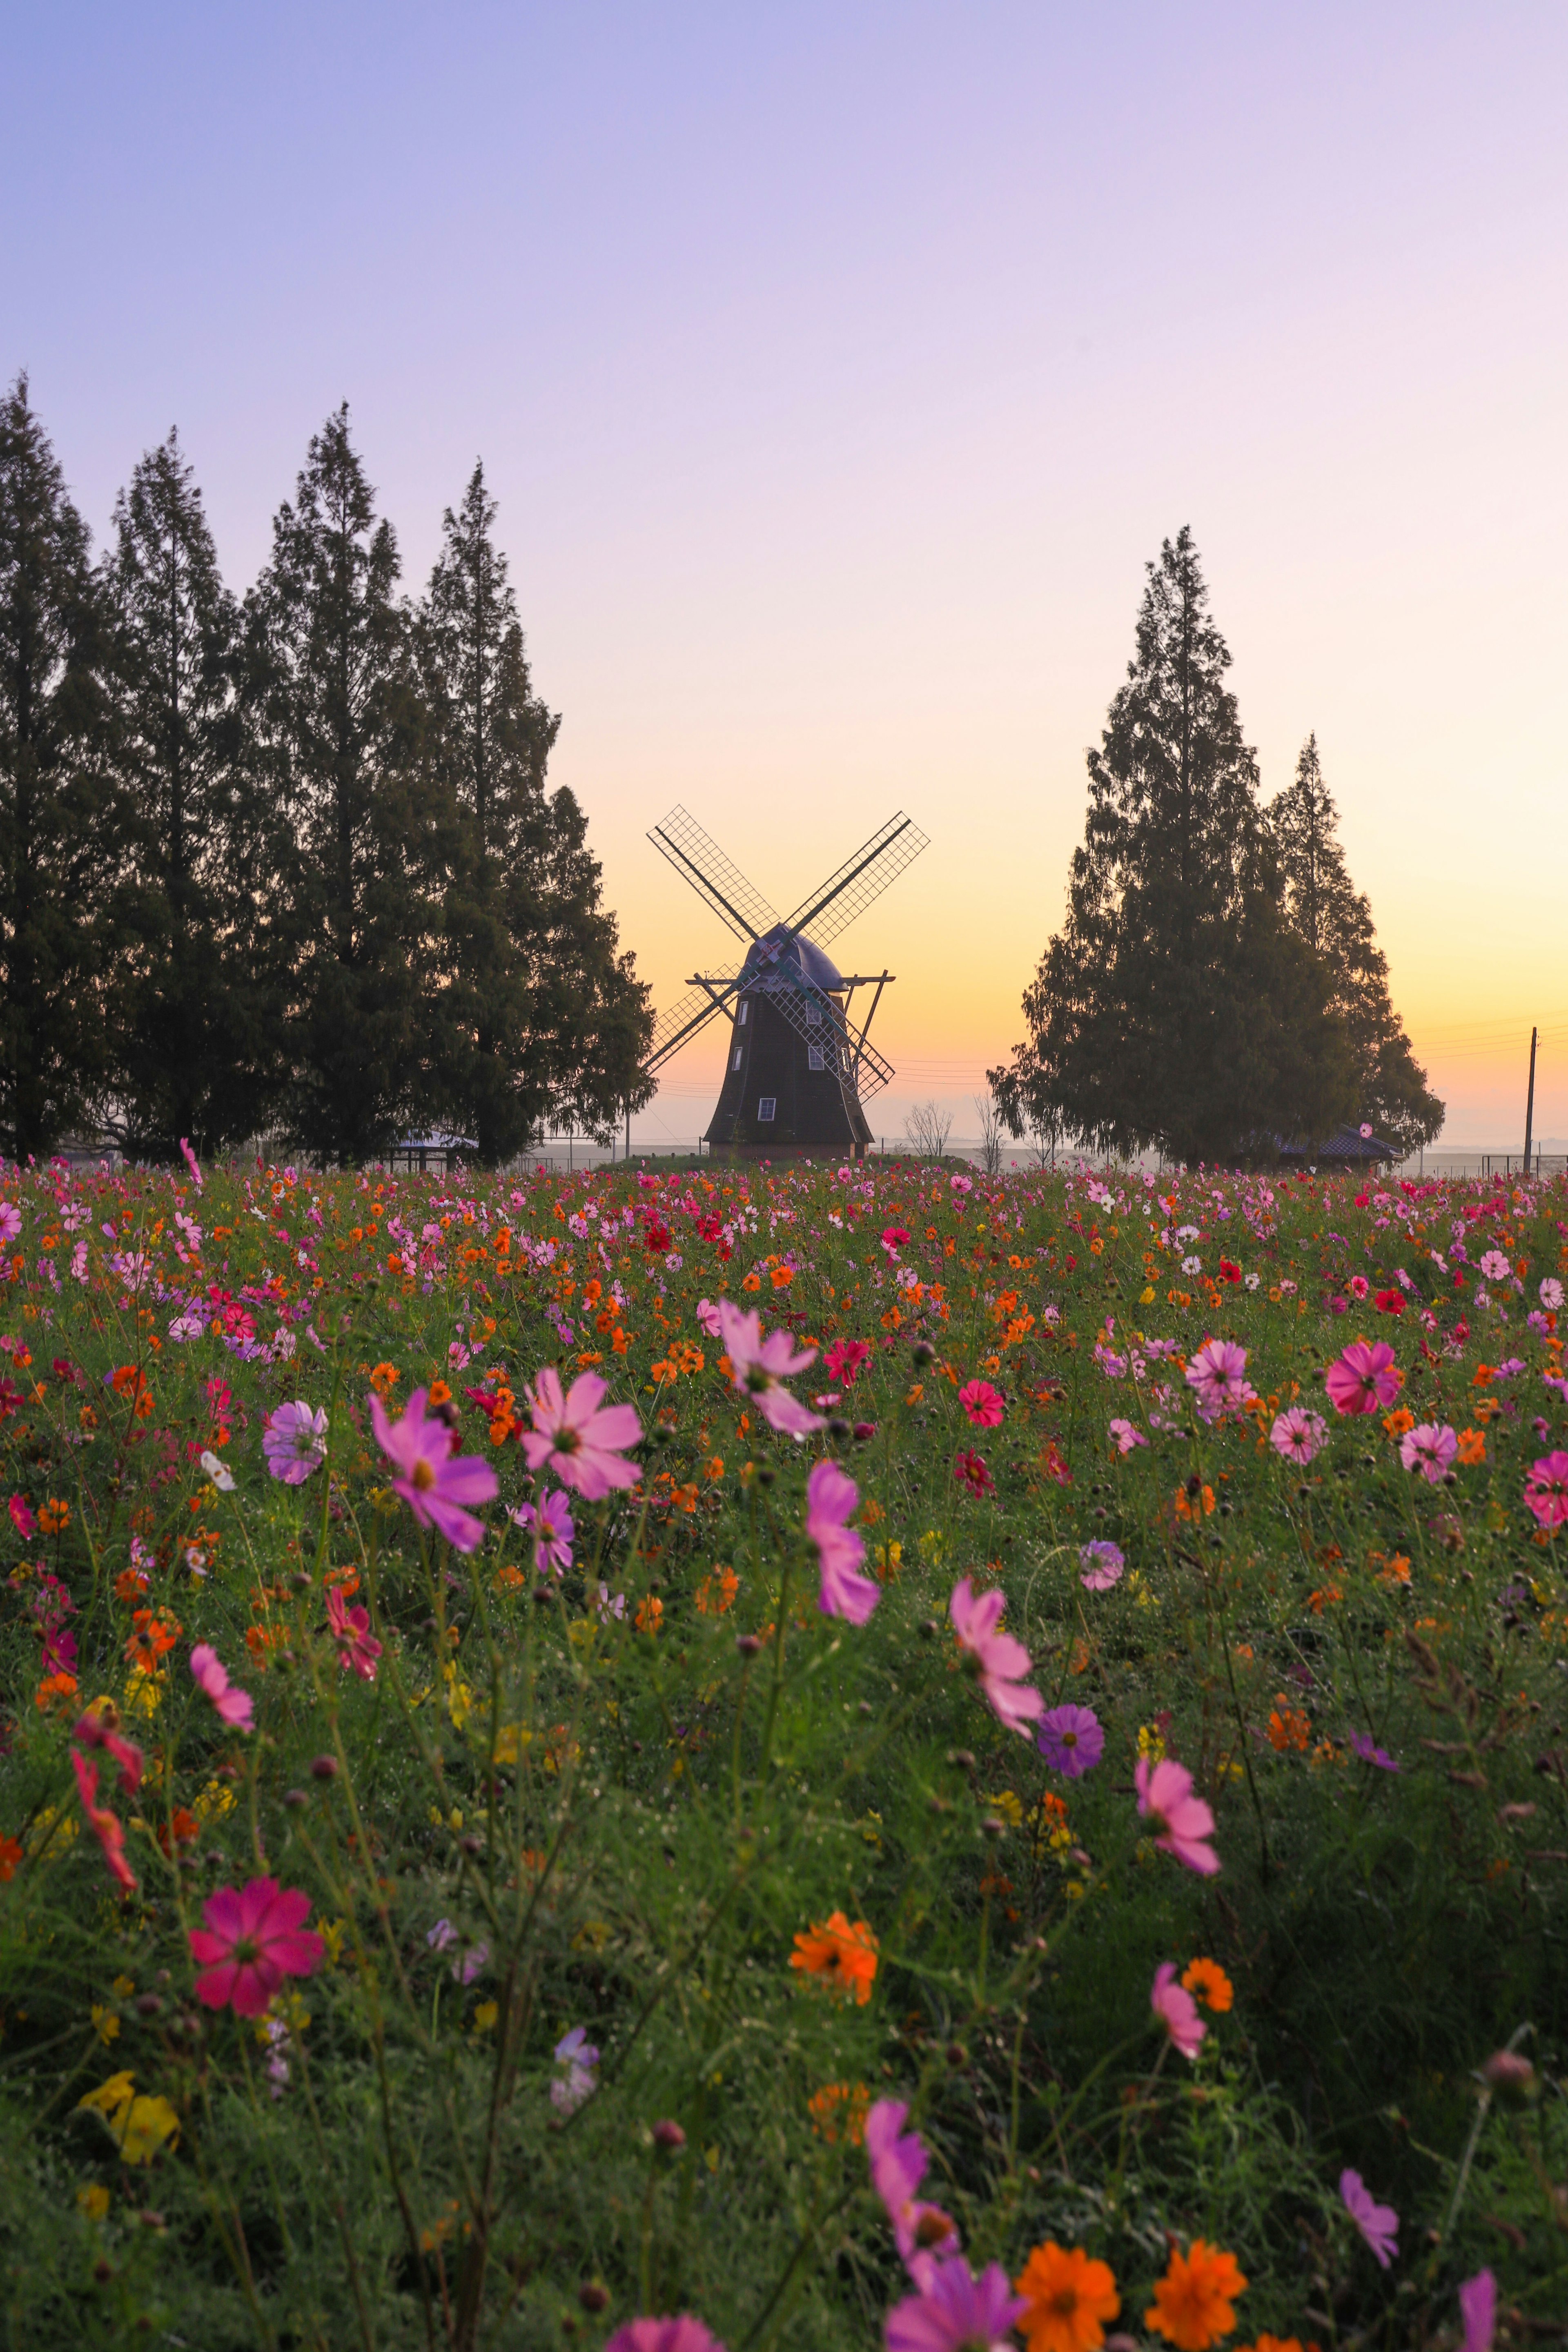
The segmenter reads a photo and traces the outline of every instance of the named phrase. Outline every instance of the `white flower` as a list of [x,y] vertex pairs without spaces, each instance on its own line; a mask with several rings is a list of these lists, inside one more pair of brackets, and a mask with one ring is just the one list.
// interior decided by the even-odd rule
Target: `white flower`
[[1260,1286],[1260,1276],[1255,1272],[1247,1274],[1244,1279],[1246,1287],[1249,1292],[1256,1291]]
[[201,1465],[208,1479],[221,1492],[233,1492],[237,1484],[233,1475],[216,1454],[208,1449],[200,1455]]
[[1202,1258],[1195,1255],[1188,1255],[1183,1259],[1181,1268],[1183,1273],[1191,1276],[1202,1272]]

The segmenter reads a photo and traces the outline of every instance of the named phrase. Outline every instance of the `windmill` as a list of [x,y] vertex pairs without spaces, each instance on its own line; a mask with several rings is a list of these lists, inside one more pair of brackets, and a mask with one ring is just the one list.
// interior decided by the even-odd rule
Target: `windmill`
[[[889,1084],[894,1070],[868,1044],[868,1030],[890,973],[841,976],[825,949],[928,846],[927,837],[900,811],[784,920],[689,814],[679,804],[647,837],[746,949],[742,962],[731,971],[692,975],[688,992],[658,1019],[644,1071],[652,1074],[722,1013],[731,1023],[731,1040],[722,1090],[705,1138],[716,1158],[786,1158],[825,1153],[861,1158],[871,1137],[862,1100]],[[851,1006],[861,988],[875,990],[864,1020],[857,1025]]]

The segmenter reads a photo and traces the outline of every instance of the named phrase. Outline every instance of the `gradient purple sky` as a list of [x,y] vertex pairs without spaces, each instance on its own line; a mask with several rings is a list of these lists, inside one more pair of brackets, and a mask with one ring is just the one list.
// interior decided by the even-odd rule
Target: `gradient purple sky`
[[[342,398],[416,586],[477,454],[498,496],[540,688],[565,718],[554,773],[583,797],[625,934],[662,1002],[726,940],[642,838],[679,797],[780,906],[792,904],[900,804],[934,845],[835,952],[899,972],[878,1030],[900,1075],[872,1124],[894,1134],[911,1097],[946,1098],[963,1129],[981,1075],[1020,1034],[1019,995],[1059,910],[1084,804],[1083,757],[1129,658],[1143,563],[1184,520],[1194,526],[1270,793],[1315,727],[1357,883],[1371,894],[1401,1009],[1450,1111],[1445,1139],[1520,1149],[1530,1023],[1543,1025],[1535,1132],[1568,1139],[1563,421],[1568,413],[1568,16],[1552,6],[175,6],[6,11],[0,368],[22,368],[96,535],[137,455],[178,422],[234,585],[253,577],[314,426]],[[677,1062],[641,1133],[695,1134],[711,1106],[721,1047]]]

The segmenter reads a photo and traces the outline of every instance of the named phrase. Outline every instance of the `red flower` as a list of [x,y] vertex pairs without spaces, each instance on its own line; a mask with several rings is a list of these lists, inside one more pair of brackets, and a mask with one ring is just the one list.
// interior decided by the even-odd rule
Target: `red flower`
[[193,1958],[203,1966],[195,1989],[203,2004],[216,2008],[231,2005],[240,2016],[261,2016],[288,1976],[310,1975],[319,1967],[326,1950],[322,1937],[304,1926],[310,1900],[300,1889],[283,1890],[271,1878],[252,1879],[244,1889],[220,1887],[204,1905],[205,1929],[188,1930]]
[[663,1254],[668,1252],[672,1245],[672,1238],[668,1227],[656,1221],[648,1223],[645,1228],[644,1245],[648,1254]]
[[978,1500],[995,1492],[994,1480],[984,1459],[976,1452],[967,1450],[959,1452],[954,1465],[954,1476],[966,1486]]
[[1240,1266],[1222,1257],[1219,1265],[1219,1272],[1222,1280],[1234,1284],[1242,1280],[1242,1271]]
[[99,1840],[107,1867],[124,1894],[134,1890],[140,1884],[124,1858],[125,1831],[114,1811],[97,1803],[99,1769],[97,1764],[75,1750],[71,1758],[80,1799],[89,1824]]
[[1404,1304],[1401,1293],[1396,1289],[1385,1289],[1375,1294],[1375,1307],[1379,1312],[1398,1316],[1403,1313]]

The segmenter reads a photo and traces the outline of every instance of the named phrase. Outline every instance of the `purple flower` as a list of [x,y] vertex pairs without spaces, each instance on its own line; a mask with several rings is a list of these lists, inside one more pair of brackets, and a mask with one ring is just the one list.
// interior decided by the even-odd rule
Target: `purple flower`
[[926,2285],[942,2255],[957,2253],[960,2242],[955,2225],[941,2208],[918,2199],[916,2193],[930,2160],[919,2134],[903,2130],[909,2111],[906,2103],[884,2098],[873,2104],[867,2116],[864,2140],[873,2187],[888,2215],[900,2256],[918,2284]]
[[1109,1425],[1110,1434],[1117,1445],[1120,1454],[1124,1456],[1139,1446],[1147,1446],[1148,1439],[1128,1420],[1119,1417],[1111,1420]]
[[819,1608],[826,1614],[843,1617],[857,1625],[865,1624],[880,1598],[877,1583],[859,1572],[865,1551],[864,1539],[847,1524],[859,1499],[856,1483],[835,1464],[826,1460],[814,1466],[807,1482],[805,1533],[818,1551],[820,1567]]
[[1397,2252],[1398,2214],[1394,2208],[1378,2204],[1366,2189],[1360,2173],[1347,2168],[1341,2175],[1340,2192],[1344,2206],[1381,2267],[1387,2269]]
[[1079,1549],[1080,1580],[1086,1589],[1095,1591],[1108,1591],[1121,1579],[1125,1564],[1123,1554],[1114,1543],[1105,1539],[1099,1539],[1083,1545]]
[[324,1409],[313,1409],[301,1399],[279,1405],[264,1424],[263,1451],[272,1477],[291,1485],[301,1485],[325,1460],[328,1417]]
[[1105,1735],[1094,1711],[1069,1702],[1045,1714],[1037,1731],[1037,1746],[1049,1766],[1073,1780],[1082,1776],[1101,1759]]
[[481,1940],[469,1947],[465,1947],[450,1965],[450,1974],[453,1980],[466,1986],[472,1984],[487,1967],[489,1959],[489,1948],[487,1942]]
[[1495,2325],[1497,2293],[1495,2277],[1489,2267],[1460,2285],[1458,2298],[1464,2331],[1463,2352],[1491,2352]]
[[479,1457],[455,1458],[457,1433],[440,1416],[426,1417],[426,1391],[422,1386],[412,1392],[404,1414],[394,1423],[386,1414],[378,1395],[370,1396],[370,1411],[375,1436],[384,1454],[405,1474],[392,1480],[393,1487],[409,1505],[420,1524],[430,1527],[459,1550],[473,1551],[483,1539],[483,1525],[460,1506],[490,1500],[499,1489],[492,1468]]
[[884,2339],[888,2352],[1010,2352],[1014,2325],[1028,2307],[1023,2298],[1014,2295],[1006,2273],[994,2262],[975,2280],[962,2254],[933,2264],[922,2292],[901,2302],[886,2316]]
[[1215,1419],[1228,1407],[1243,1405],[1250,1400],[1254,1391],[1246,1378],[1247,1351],[1237,1343],[1209,1339],[1194,1354],[1188,1366],[1184,1379],[1193,1390],[1199,1412],[1206,1421]]
[[778,1328],[763,1339],[760,1316],[755,1310],[743,1313],[727,1300],[720,1300],[717,1307],[724,1349],[730,1360],[731,1381],[775,1431],[801,1438],[824,1426],[822,1419],[803,1406],[783,1384],[784,1380],[804,1370],[815,1360],[816,1349],[796,1350],[788,1330]]
[[1388,1771],[1398,1772],[1403,1769],[1384,1748],[1375,1745],[1370,1737],[1364,1733],[1355,1732],[1351,1735],[1350,1745],[1362,1761]]
[[509,1512],[513,1522],[534,1537],[537,1548],[537,1563],[540,1568],[552,1568],[559,1577],[572,1562],[574,1528],[565,1492],[552,1490],[542,1496],[537,1507],[525,1503]]
[[1420,1424],[1406,1432],[1400,1444],[1401,1460],[1406,1470],[1418,1473],[1429,1484],[1436,1485],[1442,1482],[1457,1456],[1458,1443],[1457,1433],[1448,1425]]
[[550,2085],[550,2097],[558,2113],[570,2116],[596,2088],[596,2070],[600,2057],[599,2049],[587,2042],[585,2029],[579,2027],[571,2030],[555,2046],[553,2055],[558,2067],[564,2068],[564,2073],[556,2076]]

